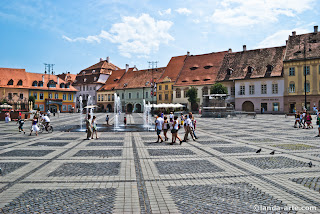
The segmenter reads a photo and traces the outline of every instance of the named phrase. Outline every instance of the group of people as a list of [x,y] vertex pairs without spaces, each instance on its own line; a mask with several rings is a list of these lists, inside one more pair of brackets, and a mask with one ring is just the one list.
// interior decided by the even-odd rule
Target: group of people
[[[43,123],[44,123],[46,131],[47,129],[48,131],[48,127],[50,123],[50,119],[48,114],[42,114],[37,111],[34,115],[32,120],[31,118],[32,123],[29,136],[31,136],[33,131],[34,133],[35,131],[36,136],[38,136],[38,133],[40,129],[39,126],[38,126],[40,122]],[[22,118],[21,114],[18,118],[17,123],[19,126],[18,125],[19,132],[23,132],[25,134],[23,127],[25,123],[26,119],[22,119]]]
[[[89,113],[88,116],[86,119],[86,124],[87,138],[85,139],[90,140],[94,138],[94,133],[96,137],[96,139],[98,139],[97,128],[96,116],[93,116],[91,121],[91,116]],[[110,119],[105,119],[108,120]]]
[[[312,115],[308,112],[306,110],[302,112],[296,112],[295,117],[294,129],[295,128],[299,128],[308,129],[313,128],[312,119]],[[316,108],[316,112],[314,109],[314,113],[316,114],[316,124],[318,127],[318,135],[315,137],[320,137],[320,113],[319,113]]]
[[[157,133],[157,139],[156,143],[161,143],[165,141],[168,141],[169,139],[167,135],[168,131],[171,130],[172,138],[171,145],[175,144],[177,139],[179,139],[180,143],[180,145],[188,140],[189,133],[194,141],[198,138],[197,137],[195,133],[196,121],[193,116],[192,112],[186,115],[181,114],[180,119],[180,123],[177,115],[176,117],[171,111],[169,117],[169,118],[162,113],[159,113],[155,122],[155,129]],[[178,135],[178,132],[181,127],[184,127],[185,133],[183,141]],[[162,130],[164,135],[164,141],[161,135]]]

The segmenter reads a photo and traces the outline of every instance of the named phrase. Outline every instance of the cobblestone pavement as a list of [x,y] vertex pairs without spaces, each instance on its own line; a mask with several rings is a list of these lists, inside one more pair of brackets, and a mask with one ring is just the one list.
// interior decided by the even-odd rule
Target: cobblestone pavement
[[[86,133],[64,132],[43,133],[38,136],[19,133],[15,121],[8,124],[0,121],[0,167],[3,171],[0,175],[0,213],[177,213],[320,213],[320,139],[316,138],[317,129],[293,129],[294,118],[281,115],[258,115],[256,119],[248,117],[227,119],[199,118],[196,114],[197,125],[196,133],[198,138],[195,142],[191,138],[187,143],[170,145],[172,135],[168,131],[169,141],[155,144],[156,138],[155,132],[109,132],[99,133],[99,139],[85,140]],[[60,114],[60,118],[52,117],[52,127],[69,126],[79,123],[79,114]],[[127,124],[142,124],[142,114],[127,115]],[[104,123],[105,114],[97,114],[99,125]],[[26,122],[24,129],[29,131],[30,122]],[[184,130],[179,130],[179,136],[184,137]],[[260,154],[255,152],[261,148]],[[113,114],[110,119],[113,124]],[[274,150],[274,155],[270,154]]]

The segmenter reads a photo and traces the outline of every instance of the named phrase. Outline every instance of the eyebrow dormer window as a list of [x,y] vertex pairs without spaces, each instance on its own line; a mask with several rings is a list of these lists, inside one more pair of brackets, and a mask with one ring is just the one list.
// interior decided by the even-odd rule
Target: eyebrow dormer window
[[32,84],[32,86],[36,87],[37,86],[38,86],[37,80],[36,82],[35,80]]
[[233,69],[232,68],[228,68],[227,71],[227,75],[231,75],[233,73]]
[[190,67],[190,70],[195,70],[199,68],[199,66],[197,65],[192,65],[194,66]]
[[13,79],[9,80],[7,85],[13,85],[13,80],[11,80]]
[[271,72],[273,70],[273,66],[271,65],[267,65],[267,72]]
[[19,80],[17,84],[18,85],[20,85],[21,87],[22,83],[22,80]]
[[248,69],[248,73],[252,73],[254,69],[253,67],[249,66]]

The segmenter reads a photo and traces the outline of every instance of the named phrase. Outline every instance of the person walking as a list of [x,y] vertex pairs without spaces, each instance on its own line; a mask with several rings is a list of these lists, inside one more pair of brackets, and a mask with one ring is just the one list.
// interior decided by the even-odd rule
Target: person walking
[[197,138],[198,140],[198,138],[195,133],[196,124],[196,120],[195,120],[193,115],[191,111],[189,114],[189,118],[191,119],[192,124],[191,128],[194,136],[196,140]]
[[10,114],[11,113],[7,112],[5,114],[5,123],[7,123],[11,121]]
[[91,139],[92,133],[92,124],[90,118],[91,120],[91,115],[89,114],[86,120],[86,124],[87,134],[87,138],[85,139],[90,140]]
[[318,135],[315,137],[320,137],[320,114],[317,115],[317,119],[316,123],[318,126]]
[[156,143],[159,143],[159,140],[161,140],[160,143],[164,142],[163,141],[162,137],[160,135],[163,128],[163,125],[164,121],[162,117],[161,118],[161,113],[159,113],[155,122],[155,127],[157,134],[157,139]]
[[163,131],[165,137],[165,141],[168,141],[167,132],[169,128],[169,123],[167,119],[167,116],[164,116]]
[[300,115],[298,111],[295,115],[295,119],[294,128],[297,128],[297,124],[299,123],[299,129],[300,127]]
[[174,113],[172,112],[170,112],[169,118],[170,116],[170,121],[172,124],[174,117]]
[[185,122],[186,130],[184,138],[185,139],[181,142],[187,142],[188,137],[189,133],[194,141],[195,141],[195,136],[194,138],[193,132],[191,126],[192,128],[192,122],[190,118],[189,119],[188,115],[185,115]]
[[107,125],[109,125],[109,115],[107,115],[106,118]]
[[22,116],[19,116],[19,118],[17,122],[18,124],[19,122],[19,126],[18,129],[19,127],[19,132],[23,131],[25,135],[25,132],[23,128],[23,126],[25,122],[25,120],[20,117]]
[[312,128],[313,128],[312,123],[312,118],[310,113],[307,113],[306,119],[307,129]]
[[93,116],[92,123],[92,140],[94,138],[94,134],[96,134],[96,139],[98,139],[97,130],[96,116]]
[[173,127],[171,131],[172,135],[172,140],[171,144],[172,146],[175,142],[176,144],[176,142],[177,137],[180,141],[180,145],[182,144],[182,140],[181,139],[178,135],[179,125],[178,116],[174,116]]
[[29,135],[31,136],[32,132],[35,131],[37,137],[38,135],[39,128],[37,124],[38,122],[38,118],[39,117],[35,116],[32,121],[32,126],[31,131]]

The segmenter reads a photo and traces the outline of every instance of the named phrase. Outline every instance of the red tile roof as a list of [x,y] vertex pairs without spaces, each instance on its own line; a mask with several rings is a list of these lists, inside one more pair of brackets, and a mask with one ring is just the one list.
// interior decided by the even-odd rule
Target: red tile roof
[[171,82],[175,82],[184,64],[186,57],[186,55],[182,55],[184,56],[180,56],[172,57],[167,66],[163,74],[160,78],[158,82],[163,82],[164,79],[167,78],[171,79]]
[[[304,60],[304,58],[309,59],[319,59],[320,57],[320,32],[316,33],[311,33],[299,35],[289,36],[289,38],[287,44],[287,48],[286,53],[284,59],[284,61],[300,60]],[[306,51],[304,55],[304,47]]]
[[[114,90],[115,87],[118,86],[118,83],[121,78],[125,73],[125,69],[119,69],[121,70],[116,70],[112,71],[112,72],[108,79],[104,85],[105,86],[103,86],[97,91],[110,91]],[[131,70],[133,69],[132,67]]]
[[227,51],[219,52],[200,55],[195,55],[187,56],[183,67],[176,81],[175,86],[199,85],[211,84],[215,83],[216,77],[222,63],[224,57]]
[[[38,89],[41,90],[66,91],[77,91],[71,84],[69,88],[60,88],[61,83],[67,84],[69,83],[59,78],[58,76],[54,75],[35,73],[26,72],[25,69],[2,68],[0,68],[0,69],[0,87],[13,88]],[[46,86],[50,79],[57,83],[58,77],[59,79],[59,85],[56,85],[56,88],[53,87],[49,88]],[[43,87],[38,87],[32,86],[33,82],[36,81],[38,82],[43,80],[44,76],[44,80]],[[8,82],[12,79],[13,81],[13,85],[8,85]],[[22,80],[22,86],[18,85],[17,84],[19,80]]]
[[57,76],[63,80],[67,82],[69,82],[73,83],[76,78],[77,75],[75,74],[70,74],[69,72],[67,73],[58,74]]
[[[240,52],[229,53],[225,55],[223,62],[217,77],[217,81],[231,80],[238,79],[245,79],[267,77],[277,77],[282,76],[283,64],[283,59],[286,47],[282,46],[280,47],[276,47],[244,51]],[[272,66],[271,72],[267,72],[267,66]],[[248,72],[249,66],[253,68],[252,73]],[[232,74],[228,75],[228,70],[230,70]]]
[[109,62],[105,60],[103,61],[101,61],[87,68],[82,70],[79,74],[82,74],[84,70],[86,73],[87,74],[92,73],[92,70],[95,70],[96,73],[101,73],[108,74],[113,70],[119,70],[120,68]]
[[152,86],[150,84],[152,80],[152,78],[157,82],[165,70],[165,67],[160,67],[162,68],[151,69],[139,70],[129,69],[129,71],[124,74],[120,80],[119,79],[118,86],[114,89],[120,89],[139,88],[148,87]]

